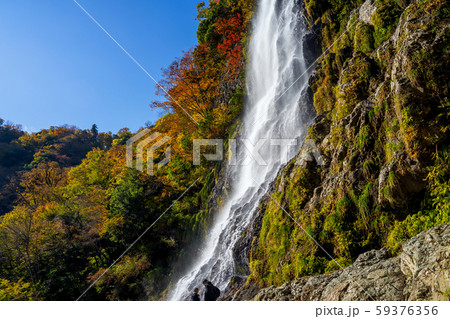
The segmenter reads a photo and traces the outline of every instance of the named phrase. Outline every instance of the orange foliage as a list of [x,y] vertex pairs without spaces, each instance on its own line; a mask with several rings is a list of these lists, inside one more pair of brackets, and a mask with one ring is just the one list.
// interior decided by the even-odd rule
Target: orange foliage
[[163,95],[167,100],[163,102],[156,101],[151,104],[151,108],[162,108],[168,111],[172,111],[184,117],[187,117],[198,122],[204,118],[213,107],[213,100],[217,90],[218,83],[214,78],[208,77],[204,68],[198,67],[194,60],[192,51],[187,51],[183,57],[178,59],[171,64],[168,68],[163,71],[163,80],[159,81],[158,93]]

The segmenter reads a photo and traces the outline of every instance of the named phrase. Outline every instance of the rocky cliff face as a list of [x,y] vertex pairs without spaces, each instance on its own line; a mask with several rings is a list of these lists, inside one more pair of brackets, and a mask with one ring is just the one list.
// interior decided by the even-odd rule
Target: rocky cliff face
[[318,276],[300,278],[277,287],[273,286],[260,290],[254,285],[248,285],[229,294],[227,299],[240,300],[276,300],[280,301],[299,300],[390,300],[398,301],[409,300],[449,300],[448,292],[450,288],[450,225],[441,225],[425,231],[414,237],[403,245],[403,251],[400,255],[392,257],[388,249],[372,250],[360,255],[352,265],[344,269]]
[[[448,298],[442,294],[448,289],[449,247],[449,226],[441,226],[420,234],[404,244],[402,254],[391,258],[391,252],[399,251],[402,243],[422,231],[436,225],[449,223],[449,196],[448,131],[449,127],[448,76],[449,63],[448,40],[450,35],[448,9],[441,1],[379,1],[355,1],[336,8],[327,1],[304,1],[314,31],[320,30],[321,38],[313,40],[321,43],[324,54],[311,81],[311,91],[318,117],[310,128],[307,140],[297,156],[283,169],[262,201],[253,221],[235,249],[235,256],[241,275],[249,275],[246,284],[240,279],[232,283],[225,299],[252,299],[261,287],[276,286],[262,290],[255,298],[259,300],[421,300]],[[339,10],[348,14],[339,27],[329,21],[337,19]]]

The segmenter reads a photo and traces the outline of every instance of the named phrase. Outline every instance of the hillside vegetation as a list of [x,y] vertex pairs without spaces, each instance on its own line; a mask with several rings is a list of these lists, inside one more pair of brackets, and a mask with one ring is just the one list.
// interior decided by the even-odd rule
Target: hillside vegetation
[[[171,137],[172,157],[170,162],[153,177],[125,166],[125,143],[133,134],[126,128],[115,134],[98,133],[96,126],[91,130],[81,130],[71,127],[55,127],[32,134],[25,133],[17,126],[0,122],[0,184],[2,188],[0,196],[0,289],[0,300],[75,300],[99,277],[97,284],[82,297],[87,300],[142,300],[162,298],[171,281],[176,264],[184,255],[189,243],[203,236],[210,220],[210,214],[207,202],[210,190],[214,186],[220,165],[205,162],[200,166],[192,165],[192,139],[197,138],[226,138],[231,131],[242,107],[244,70],[244,50],[253,1],[237,0],[225,0],[198,4],[198,45],[178,58],[164,70],[158,92],[167,100],[152,103],[151,107],[169,111],[149,129]],[[167,209],[167,213],[105,274],[106,269]],[[155,161],[161,159],[165,154],[157,153]],[[175,200],[188,189],[180,201]]]

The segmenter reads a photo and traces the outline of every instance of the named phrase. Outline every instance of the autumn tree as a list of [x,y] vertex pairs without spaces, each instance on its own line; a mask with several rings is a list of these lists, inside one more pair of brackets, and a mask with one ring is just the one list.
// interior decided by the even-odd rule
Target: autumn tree
[[229,80],[233,80],[241,72],[243,65],[242,51],[243,47],[242,40],[245,27],[241,16],[238,12],[236,15],[228,19],[223,19],[216,23],[216,32],[221,35],[222,41],[218,44],[217,48],[220,54],[224,56],[227,70],[231,74],[227,74]]
[[172,63],[168,68],[163,71],[163,78],[159,83],[157,92],[165,97],[166,101],[161,102],[156,101],[151,104],[151,108],[162,108],[170,112],[174,112],[181,116],[186,117],[190,120],[198,122],[202,121],[211,111],[213,107],[214,97],[217,93],[218,84],[217,80],[208,76],[203,68],[199,67],[194,61],[193,55],[192,51],[187,51],[185,55]]
[[23,174],[21,185],[24,191],[20,192],[20,197],[23,203],[30,207],[35,207],[52,201],[61,196],[62,195],[57,193],[57,186],[62,186],[65,182],[65,172],[57,162],[42,162],[35,168]]
[[3,217],[0,226],[0,237],[2,245],[0,247],[0,259],[4,262],[2,271],[8,269],[13,273],[20,274],[24,271],[28,280],[33,283],[38,283],[37,269],[36,265],[39,258],[39,247],[38,249],[39,232],[35,217],[31,209],[23,206],[17,206],[14,210]]

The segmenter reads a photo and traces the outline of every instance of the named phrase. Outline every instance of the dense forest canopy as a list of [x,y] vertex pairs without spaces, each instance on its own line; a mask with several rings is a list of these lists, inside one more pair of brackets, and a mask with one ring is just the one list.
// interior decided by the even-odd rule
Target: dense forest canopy
[[180,194],[192,185],[191,189],[158,223],[85,294],[84,299],[160,299],[170,282],[174,261],[183,255],[185,245],[204,233],[210,217],[207,211],[207,194],[219,167],[208,162],[196,167],[191,164],[193,138],[222,138],[227,136],[242,107],[243,92],[244,48],[246,44],[246,32],[252,10],[252,1],[238,0],[225,0],[198,4],[198,45],[185,53],[164,70],[157,90],[166,100],[151,103],[151,108],[161,108],[169,112],[150,127],[151,131],[171,136],[172,157],[169,164],[151,176],[125,166],[125,143],[133,134],[126,128],[116,133],[100,133],[95,124],[89,131],[70,126],[53,127],[34,133],[24,132],[21,127],[1,120],[0,131],[0,279],[0,300],[74,300],[116,260],[142,232],[166,210]]

